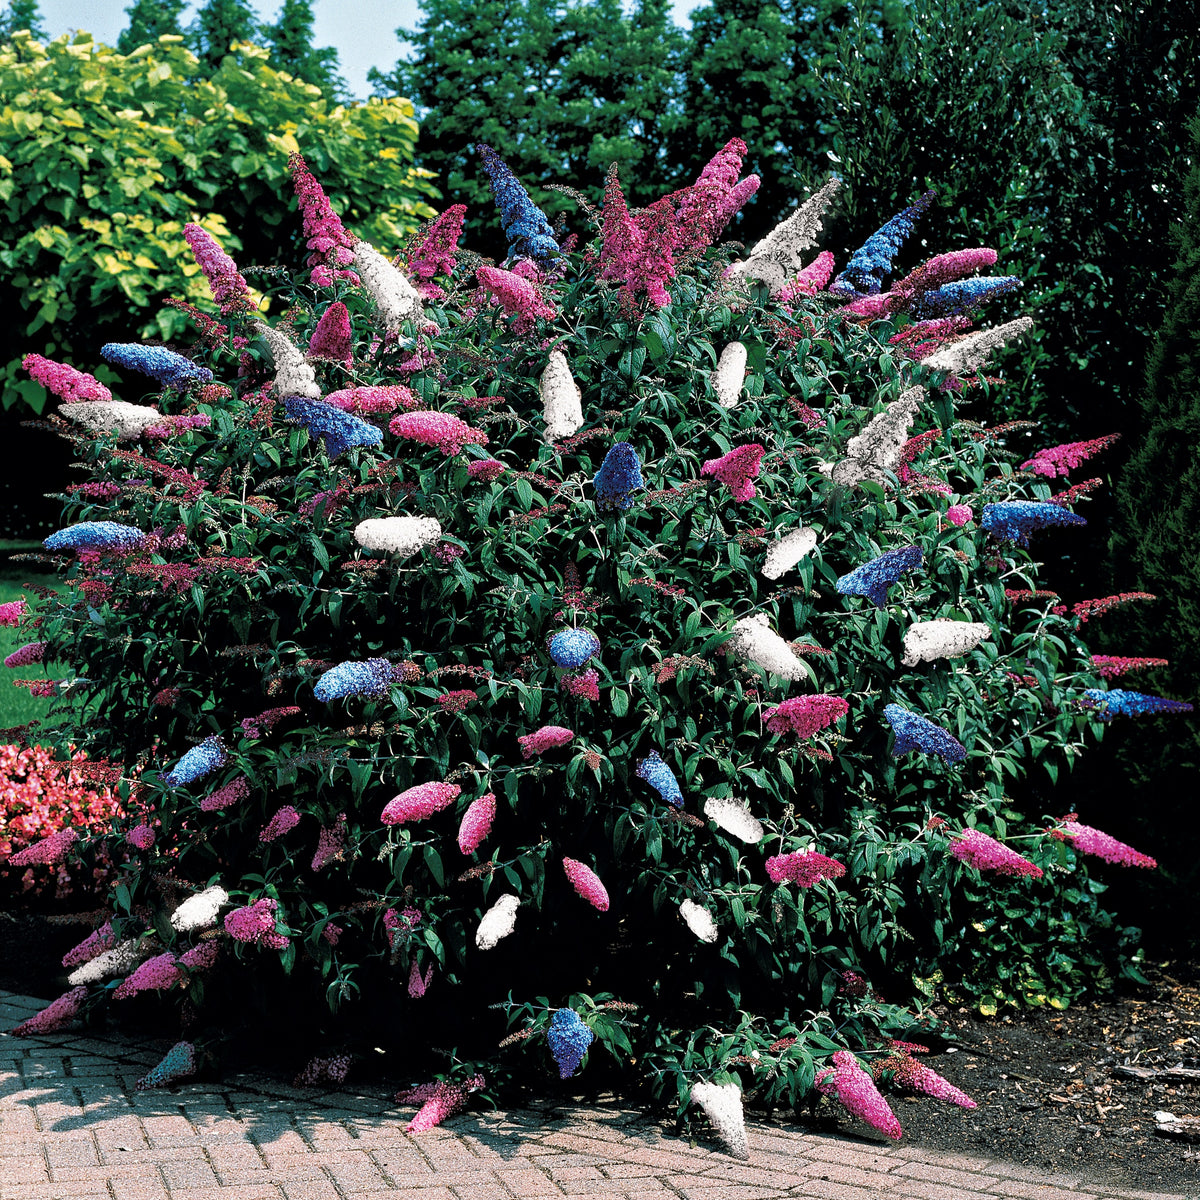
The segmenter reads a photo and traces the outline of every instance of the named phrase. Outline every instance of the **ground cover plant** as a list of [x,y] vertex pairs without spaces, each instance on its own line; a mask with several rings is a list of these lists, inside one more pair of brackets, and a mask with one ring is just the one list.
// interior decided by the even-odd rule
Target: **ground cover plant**
[[745,1153],[741,1098],[794,1105],[828,1096],[891,1137],[901,1131],[879,1087],[908,1087],[971,1104],[913,1056],[931,995],[979,1005],[1066,1005],[1107,972],[1136,973],[1134,932],[1117,927],[1083,858],[1151,868],[1153,861],[1086,824],[1087,814],[1020,814],[1008,792],[1031,770],[1059,774],[1107,722],[1186,710],[1188,704],[1107,684],[1142,662],[1092,659],[1078,631],[1091,612],[1061,606],[1039,578],[1038,545],[1072,537],[1090,486],[1062,479],[1109,443],[1101,438],[1014,456],[989,417],[988,355],[1030,322],[973,330],[975,313],[1020,281],[989,273],[996,253],[976,248],[902,266],[905,238],[934,211],[931,193],[891,219],[845,264],[815,250],[834,179],[754,248],[718,244],[721,230],[758,184],[739,177],[744,144],[731,139],[691,187],[632,211],[612,170],[599,209],[578,192],[580,231],[555,230],[493,150],[477,147],[511,249],[503,267],[457,248],[463,210],[451,207],[389,258],[349,234],[299,155],[291,163],[310,257],[302,272],[256,276],[278,320],[262,320],[240,269],[201,228],[187,234],[221,313],[191,312],[201,337],[190,356],[142,343],[108,343],[100,355],[124,373],[119,399],[81,368],[30,355],[25,368],[62,401],[42,425],[72,440],[89,476],[67,495],[64,526],[44,543],[65,567],[69,594],[6,612],[37,638],[28,654],[70,662],[52,722],[127,799],[124,814],[102,838],[69,827],[11,860],[22,866],[107,852],[123,866],[103,921],[67,959],[73,988],[30,1025],[44,1030],[80,1015],[178,1005],[186,1036],[144,1083],[152,1087],[196,1071],[238,1024],[289,1048],[306,1084],[338,1083],[366,1046],[396,1044],[427,1081],[396,1094],[426,1129],[498,1079],[528,1071],[607,1080],[700,1107],[734,1154]]

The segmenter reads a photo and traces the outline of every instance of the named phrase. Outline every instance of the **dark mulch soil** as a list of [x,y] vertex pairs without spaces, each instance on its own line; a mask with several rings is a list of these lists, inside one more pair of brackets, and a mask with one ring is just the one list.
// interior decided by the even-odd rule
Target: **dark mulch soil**
[[[904,1144],[1008,1161],[1037,1169],[1106,1180],[1121,1187],[1200,1196],[1200,1143],[1156,1133],[1156,1111],[1200,1119],[1200,1081],[1121,1078],[1112,1068],[1127,1065],[1159,1071],[1171,1067],[1200,1068],[1200,964],[1171,964],[1149,971],[1151,985],[1060,1011],[1037,1011],[1016,1017],[984,1018],[965,1009],[938,1009],[949,1040],[931,1040],[932,1053],[921,1059],[978,1102],[976,1110],[965,1110],[937,1100],[890,1093],[889,1098],[905,1132]],[[0,988],[52,998],[66,988],[61,956],[81,938],[80,926],[50,925],[41,917],[0,913]],[[869,1132],[823,1102],[815,1126],[857,1136]]]

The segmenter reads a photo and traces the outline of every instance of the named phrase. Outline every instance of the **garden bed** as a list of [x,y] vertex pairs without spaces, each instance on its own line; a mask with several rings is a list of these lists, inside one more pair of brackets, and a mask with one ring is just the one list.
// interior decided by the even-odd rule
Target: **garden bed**
[[[1156,1133],[1156,1111],[1200,1117],[1200,1080],[1123,1078],[1112,1069],[1126,1064],[1145,1069],[1200,1068],[1200,971],[1196,964],[1176,963],[1150,971],[1151,986],[1061,1011],[1041,1010],[1014,1017],[986,1018],[962,1009],[937,1010],[955,1044],[934,1043],[929,1064],[971,1095],[980,1107],[966,1111],[933,1099],[889,1094],[909,1145],[961,1154],[989,1157],[1049,1172],[1104,1178],[1127,1187],[1190,1194],[1200,1188],[1200,1144]],[[78,927],[48,924],[41,916],[0,914],[0,987],[52,999],[64,989],[60,955],[78,940]],[[868,1133],[838,1110],[822,1105],[815,1122],[819,1129],[854,1134]]]

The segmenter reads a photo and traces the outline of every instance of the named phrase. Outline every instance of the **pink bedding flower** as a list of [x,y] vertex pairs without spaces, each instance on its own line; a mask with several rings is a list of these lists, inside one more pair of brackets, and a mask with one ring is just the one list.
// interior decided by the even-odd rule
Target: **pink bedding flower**
[[347,267],[353,262],[355,238],[344,228],[321,186],[313,176],[300,153],[292,153],[289,158],[289,166],[301,214],[306,245],[313,252],[308,259],[311,282],[317,287],[328,287],[340,279],[355,284],[361,283],[358,275]]
[[761,462],[766,448],[757,442],[737,447],[719,458],[705,461],[701,470],[701,476],[715,478],[727,486],[735,500],[742,501],[753,499],[757,493],[753,479],[758,476]]
[[808,888],[823,879],[836,879],[846,874],[846,867],[841,863],[813,850],[801,850],[790,853],[768,857],[765,865],[768,876],[776,883],[791,882]]
[[423,975],[417,959],[414,955],[410,963],[410,969],[407,990],[409,996],[414,999],[422,998],[426,992],[433,976],[434,967],[431,962]]
[[486,445],[489,439],[482,431],[471,427],[459,418],[450,414],[429,410],[417,410],[394,417],[388,428],[394,435],[416,441],[429,446],[439,448],[445,456],[457,454],[465,444]]
[[461,821],[457,839],[460,850],[463,854],[472,854],[489,834],[496,815],[497,807],[496,797],[491,791],[474,800],[468,808]]
[[1120,434],[1111,434],[1093,440],[1064,444],[1038,450],[1032,458],[1021,464],[1021,469],[1049,479],[1068,475],[1069,471],[1080,466],[1086,460],[1105,449],[1120,438]]
[[877,1065],[877,1071],[888,1070],[894,1072],[894,1081],[904,1088],[950,1102],[966,1109],[973,1109],[978,1106],[969,1096],[923,1063],[918,1062],[905,1053],[898,1053],[882,1060]]
[[778,734],[791,730],[801,739],[812,737],[848,713],[849,704],[842,698],[825,694],[799,696],[785,701],[763,714],[763,721],[770,732]]
[[562,861],[565,873],[578,895],[601,912],[609,911],[610,903],[609,895],[603,883],[591,869],[583,863],[565,856]]
[[388,802],[380,816],[383,824],[397,824],[426,818],[449,806],[462,793],[459,785],[440,782],[429,782],[408,788]]
[[572,731],[564,727],[552,725],[546,725],[532,733],[518,738],[523,758],[527,760],[548,750],[568,744],[575,737]]
[[599,692],[598,688],[599,674],[595,669],[590,668],[578,674],[566,674],[561,677],[559,684],[561,690],[574,697],[591,701],[599,701]]
[[14,627],[18,625],[25,614],[27,609],[27,602],[23,596],[16,600],[0,604],[0,627]]
[[998,841],[974,828],[967,828],[951,845],[950,853],[959,860],[980,870],[990,870],[1002,875],[1025,876],[1040,878],[1043,874],[1042,869]]

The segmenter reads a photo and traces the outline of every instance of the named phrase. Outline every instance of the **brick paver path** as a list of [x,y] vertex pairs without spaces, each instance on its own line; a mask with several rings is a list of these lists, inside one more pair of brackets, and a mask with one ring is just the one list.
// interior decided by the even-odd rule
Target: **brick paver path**
[[[385,1092],[309,1093],[250,1074],[138,1093],[133,1082],[160,1059],[168,1045],[66,1032],[35,1038],[0,1037],[0,1200],[342,1200],[385,1193],[394,1200],[494,1200],[593,1195],[615,1200],[777,1200],[784,1197],[853,1200],[1197,1200],[1189,1195],[1120,1190],[1071,1175],[1053,1175],[996,1162],[858,1140],[797,1132],[781,1125],[750,1124],[751,1162],[739,1163],[715,1147],[692,1146],[671,1134],[669,1125],[612,1107],[465,1113],[417,1137],[403,1132],[412,1108],[399,1109]],[[10,1029],[46,1003],[0,991],[0,1030]]]

